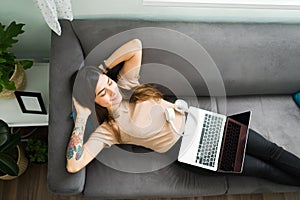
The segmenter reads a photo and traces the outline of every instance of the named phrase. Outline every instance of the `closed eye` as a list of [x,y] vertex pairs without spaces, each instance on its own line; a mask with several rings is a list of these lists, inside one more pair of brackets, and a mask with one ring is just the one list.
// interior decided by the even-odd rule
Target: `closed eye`
[[100,98],[101,97],[105,96],[106,92],[104,89],[101,93],[99,93]]
[[[102,97],[106,95],[106,91],[104,87],[103,89],[99,91],[97,95],[100,95],[98,96]],[[113,82],[112,81],[110,78],[108,78],[107,83],[109,86],[112,85]]]

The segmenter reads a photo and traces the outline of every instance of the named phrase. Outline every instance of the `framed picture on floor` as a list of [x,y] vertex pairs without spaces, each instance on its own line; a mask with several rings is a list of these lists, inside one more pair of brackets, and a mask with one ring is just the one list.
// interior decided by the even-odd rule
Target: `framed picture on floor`
[[42,98],[41,93],[33,92],[17,91],[13,92],[15,93],[16,98],[23,113],[40,114],[47,114],[47,112]]

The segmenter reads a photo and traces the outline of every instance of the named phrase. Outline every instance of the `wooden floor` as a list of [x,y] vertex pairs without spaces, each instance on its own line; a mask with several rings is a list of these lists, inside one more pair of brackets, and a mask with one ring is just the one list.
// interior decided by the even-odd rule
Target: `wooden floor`
[[[48,200],[81,200],[88,199],[81,196],[64,196],[56,195],[48,191],[47,184],[47,164],[41,164],[43,165],[35,164],[29,164],[28,168],[25,173],[16,179],[10,181],[6,181],[0,180],[0,200]],[[181,200],[244,200],[300,200],[300,193],[273,193],[269,194],[264,194],[242,195],[229,195],[215,196],[203,197],[185,198],[181,198]],[[157,200],[163,200],[163,199],[156,199]],[[168,199],[164,199],[165,200],[170,200]]]

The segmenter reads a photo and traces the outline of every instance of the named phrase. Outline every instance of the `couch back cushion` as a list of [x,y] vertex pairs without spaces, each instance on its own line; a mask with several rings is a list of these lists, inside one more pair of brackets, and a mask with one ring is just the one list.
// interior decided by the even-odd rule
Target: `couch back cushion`
[[292,94],[300,89],[300,25],[294,24],[258,24],[236,23],[212,23],[178,22],[131,20],[74,20],[71,25],[81,44],[86,60],[85,65],[97,65],[123,43],[134,38],[140,38],[143,43],[143,65],[141,73],[141,83],[154,82],[164,85],[170,89],[178,96],[221,96],[269,94]]

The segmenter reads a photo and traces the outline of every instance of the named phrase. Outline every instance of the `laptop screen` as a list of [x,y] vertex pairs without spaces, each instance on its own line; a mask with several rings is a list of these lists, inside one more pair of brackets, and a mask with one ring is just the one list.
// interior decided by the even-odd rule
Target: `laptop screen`
[[250,123],[251,111],[247,111],[245,112],[229,116],[228,117],[241,123],[248,127]]

